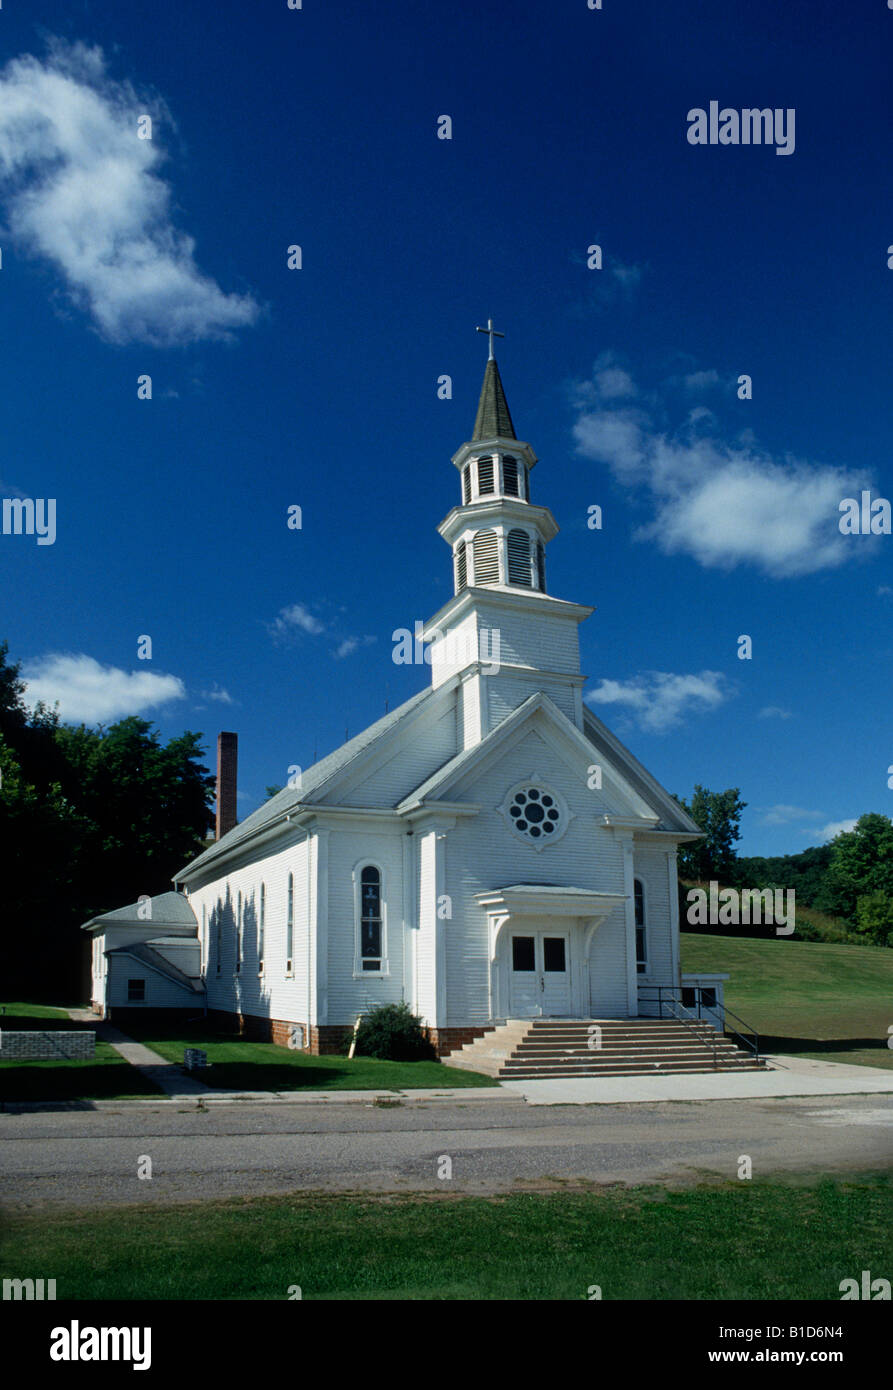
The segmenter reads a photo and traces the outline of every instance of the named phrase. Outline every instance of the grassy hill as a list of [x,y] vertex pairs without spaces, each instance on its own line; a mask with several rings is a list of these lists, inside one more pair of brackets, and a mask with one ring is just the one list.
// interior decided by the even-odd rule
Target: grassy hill
[[730,974],[725,994],[727,1006],[759,1031],[763,1049],[841,1062],[893,1068],[893,1051],[887,1047],[888,1027],[893,1024],[893,953],[889,949],[776,938],[767,940],[686,933],[681,934],[682,971],[713,970]]

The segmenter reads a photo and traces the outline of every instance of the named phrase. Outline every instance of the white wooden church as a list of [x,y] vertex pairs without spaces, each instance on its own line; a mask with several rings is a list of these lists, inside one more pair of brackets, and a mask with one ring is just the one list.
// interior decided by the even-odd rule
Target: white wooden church
[[546,549],[559,530],[551,511],[534,499],[535,451],[516,436],[495,357],[490,324],[490,349],[472,437],[453,455],[459,500],[437,528],[451,553],[454,594],[426,625],[422,640],[431,644],[431,685],[304,772],[298,787],[284,789],[178,872],[174,892],[97,918],[85,925],[93,937],[93,1007],[116,1021],[133,1009],[177,1009],[239,1019],[244,1032],[316,1051],[336,1050],[359,1015],[379,1003],[406,1001],[424,1021],[441,1056],[511,1019],[628,1019],[653,1012],[657,985],[680,988],[676,846],[699,835],[698,827],[584,703],[577,628],[594,610],[548,593]]

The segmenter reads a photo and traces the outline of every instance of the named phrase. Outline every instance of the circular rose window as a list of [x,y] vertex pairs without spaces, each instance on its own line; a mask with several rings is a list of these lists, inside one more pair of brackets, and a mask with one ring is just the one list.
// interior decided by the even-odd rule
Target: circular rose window
[[556,835],[563,827],[562,811],[556,798],[549,792],[539,787],[527,785],[514,792],[509,798],[508,816],[515,831],[529,840],[544,842]]

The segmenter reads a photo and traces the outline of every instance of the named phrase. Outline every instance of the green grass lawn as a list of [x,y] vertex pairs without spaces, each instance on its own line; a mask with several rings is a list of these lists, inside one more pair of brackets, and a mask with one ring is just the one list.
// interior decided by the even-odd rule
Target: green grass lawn
[[172,1062],[182,1063],[185,1047],[198,1047],[206,1050],[210,1068],[199,1074],[202,1081],[213,1088],[242,1091],[347,1090],[434,1088],[445,1089],[491,1086],[498,1084],[491,1077],[447,1066],[435,1061],[393,1062],[361,1057],[350,1060],[345,1056],[314,1056],[270,1043],[252,1042],[199,1025],[164,1033],[156,1025],[139,1034],[139,1040]]
[[763,1051],[880,1067],[893,1068],[893,1051],[887,1047],[888,1027],[893,1024],[893,949],[799,941],[781,938],[767,940],[681,933],[682,971],[715,970],[730,974],[725,995],[727,1006],[758,1030]]
[[5,1214],[0,1232],[0,1275],[57,1278],[57,1299],[287,1299],[290,1286],[299,1285],[304,1299],[585,1300],[592,1285],[600,1285],[603,1299],[839,1299],[839,1283],[866,1268],[886,1272],[893,1266],[893,1177],[857,1173],[847,1178],[706,1184],[678,1191],[647,1187],[492,1197],[307,1195],[127,1209],[125,1222],[116,1210]]
[[[109,1044],[97,1038],[94,1059],[90,1061],[0,1061],[0,1103],[24,1101],[68,1101],[84,1099],[121,1098],[159,1094],[159,1090],[126,1062]],[[89,1029],[91,1025],[70,1020],[64,1010],[44,1005],[21,1002],[0,1004],[0,1028],[12,1031],[49,1031]]]

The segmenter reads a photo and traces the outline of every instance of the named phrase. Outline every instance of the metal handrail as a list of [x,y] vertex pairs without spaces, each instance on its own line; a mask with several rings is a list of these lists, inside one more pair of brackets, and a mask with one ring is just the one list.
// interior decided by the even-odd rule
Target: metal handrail
[[[730,1033],[741,1041],[741,1043],[753,1052],[755,1060],[759,1061],[760,1056],[759,1035],[755,1029],[739,1016],[723,1005],[721,1014],[718,1006],[712,1006],[702,1002],[701,1007],[716,1014],[722,1024],[724,1032]],[[725,1014],[733,1018],[753,1035],[753,1042],[738,1030],[726,1027]]]
[[[677,1008],[686,1012],[690,1012],[681,1002],[677,1005],[675,1000],[670,999],[669,1005],[673,1011],[673,1015],[677,1020],[682,1022],[693,1031],[698,1040],[712,1047],[713,1061],[713,1068],[718,1070],[717,1053],[717,1030],[708,1025],[709,1039],[697,1029],[695,1016],[683,1017],[676,1012]],[[664,1001],[661,1001],[662,1009]]]
[[[694,991],[699,1008],[706,1010],[718,1019],[724,1033],[729,1033],[740,1040],[743,1045],[753,1052],[755,1062],[760,1060],[759,1034],[753,1027],[725,1005],[708,1004],[703,1001],[704,986],[669,986],[654,985],[642,987],[645,990],[656,990],[659,1009],[659,1016],[663,1016],[662,1012],[665,992],[672,997],[681,993],[683,987]],[[752,1041],[735,1028],[726,1028],[726,1015],[730,1016],[752,1035]],[[679,1000],[679,1008],[686,1008]],[[715,1036],[716,1030],[711,1027]]]

